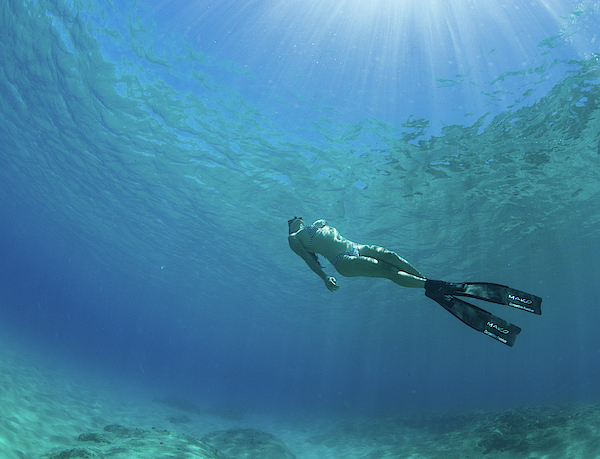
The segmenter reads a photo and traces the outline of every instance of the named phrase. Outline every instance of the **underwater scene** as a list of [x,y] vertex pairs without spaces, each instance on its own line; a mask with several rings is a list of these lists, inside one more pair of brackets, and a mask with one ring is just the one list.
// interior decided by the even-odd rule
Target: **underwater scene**
[[560,0],[420,0],[1,0],[0,9],[0,457],[52,459],[103,458],[338,459],[429,458],[600,458],[600,304],[595,293],[600,277],[600,2]]

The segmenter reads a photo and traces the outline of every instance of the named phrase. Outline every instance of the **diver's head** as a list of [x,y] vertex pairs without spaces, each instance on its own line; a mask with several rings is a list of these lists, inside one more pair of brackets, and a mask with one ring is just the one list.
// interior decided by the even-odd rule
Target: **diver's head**
[[302,219],[302,217],[298,217],[294,216],[292,219],[288,220],[289,234],[292,234],[300,230],[305,225]]

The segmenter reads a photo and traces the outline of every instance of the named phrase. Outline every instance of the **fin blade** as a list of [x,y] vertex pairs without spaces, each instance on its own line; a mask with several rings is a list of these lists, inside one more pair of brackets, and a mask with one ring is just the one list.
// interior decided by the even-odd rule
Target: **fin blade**
[[428,296],[445,294],[454,296],[469,297],[509,306],[539,315],[542,313],[541,308],[542,298],[535,295],[531,294],[502,285],[493,283],[473,282],[456,283],[427,279],[425,286],[426,292],[429,292]]
[[542,313],[541,308],[542,298],[535,295],[531,294],[502,285],[490,283],[479,283],[463,283],[465,292],[458,295],[465,296],[510,306],[519,309],[539,315]]
[[429,295],[425,294],[431,298],[464,323],[468,325],[472,328],[505,344],[511,347],[514,346],[516,338],[521,331],[521,328],[506,321],[474,305],[448,294],[442,295]]

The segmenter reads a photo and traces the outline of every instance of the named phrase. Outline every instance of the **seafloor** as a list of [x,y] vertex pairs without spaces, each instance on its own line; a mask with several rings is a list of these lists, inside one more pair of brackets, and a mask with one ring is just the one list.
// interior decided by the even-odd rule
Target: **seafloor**
[[35,359],[34,355],[7,343],[0,347],[0,458],[83,459],[167,458],[274,459],[304,458],[310,459],[346,458],[359,459],[406,458],[600,458],[600,405],[554,406],[530,406],[491,412],[414,412],[379,418],[313,416],[304,412],[300,418],[290,413],[285,416],[258,415],[221,404],[199,405],[173,394],[152,395],[134,388],[125,389],[120,381],[100,378],[96,375]]

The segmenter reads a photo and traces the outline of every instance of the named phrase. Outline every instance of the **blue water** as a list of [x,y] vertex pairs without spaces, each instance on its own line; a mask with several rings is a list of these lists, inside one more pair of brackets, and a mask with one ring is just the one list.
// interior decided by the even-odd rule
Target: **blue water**
[[[240,409],[294,415],[366,413],[374,416],[403,410],[464,409],[599,401],[600,315],[596,295],[600,265],[600,66],[598,62],[600,13],[598,3],[565,1],[491,4],[472,1],[440,2],[241,2],[101,2],[48,0],[0,3],[0,330],[61,361],[203,404],[217,401]],[[493,305],[490,311],[524,328],[512,349],[471,330],[422,294],[384,280],[338,277],[341,290],[332,294],[288,247],[286,219],[300,214],[308,221],[324,218],[352,240],[393,248],[430,278],[498,282],[544,297],[542,317]]]

